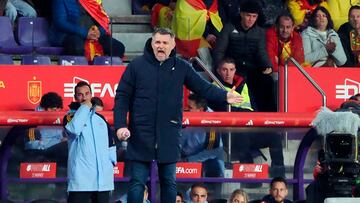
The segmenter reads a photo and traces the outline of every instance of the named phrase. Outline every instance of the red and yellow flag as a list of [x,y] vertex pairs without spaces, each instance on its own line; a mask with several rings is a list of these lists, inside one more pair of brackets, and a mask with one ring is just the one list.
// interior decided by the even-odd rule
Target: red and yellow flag
[[207,10],[205,3],[201,0],[178,0],[176,5],[175,14],[173,18],[172,27],[176,37],[176,45],[178,53],[187,58],[189,58],[197,55],[197,49],[201,47],[211,47],[207,42],[202,36],[205,30],[206,24],[209,19],[211,22],[218,31],[222,31],[221,30],[223,26],[218,11],[218,7],[217,0],[213,0],[211,7]]
[[97,21],[96,22],[100,24],[100,26],[104,28],[107,34],[111,33],[110,32],[109,27],[109,18],[102,6],[102,0],[79,0],[79,2],[83,7],[91,16],[93,18]]

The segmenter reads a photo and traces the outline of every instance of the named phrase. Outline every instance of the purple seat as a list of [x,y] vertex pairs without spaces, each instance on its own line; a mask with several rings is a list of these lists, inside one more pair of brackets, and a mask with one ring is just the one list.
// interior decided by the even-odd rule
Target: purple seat
[[61,47],[51,47],[48,40],[48,23],[46,19],[41,17],[20,17],[18,21],[18,38],[20,45],[34,47],[36,53],[46,55],[59,55],[63,52],[63,48]]
[[13,62],[12,56],[10,55],[5,55],[1,54],[0,57],[0,64],[2,65],[6,64],[7,65],[15,64]]
[[21,59],[21,64],[24,65],[50,65],[51,63],[50,57],[48,56],[32,55],[23,55]]
[[95,65],[121,65],[122,63],[122,61],[120,57],[112,57],[112,58],[109,56],[99,56],[94,58],[93,63]]
[[19,46],[15,40],[13,32],[13,28],[10,19],[6,16],[0,16],[0,25],[1,29],[0,34],[0,53],[9,54],[28,54],[32,52],[33,50],[31,46]]
[[88,65],[88,62],[85,56],[76,56],[66,55],[62,55],[64,56],[59,56],[58,64],[61,65],[66,65],[64,66],[71,65],[69,66],[74,65]]

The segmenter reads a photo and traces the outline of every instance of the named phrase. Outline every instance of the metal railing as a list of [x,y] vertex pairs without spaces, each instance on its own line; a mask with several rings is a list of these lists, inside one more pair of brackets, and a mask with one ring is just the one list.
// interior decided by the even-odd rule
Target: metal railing
[[295,66],[306,78],[319,93],[321,94],[322,98],[322,103],[323,107],[326,107],[326,95],[324,91],[322,89],[312,78],[304,69],[293,57],[289,57],[285,62],[284,69],[284,111],[287,112],[288,112],[288,64],[290,60]]

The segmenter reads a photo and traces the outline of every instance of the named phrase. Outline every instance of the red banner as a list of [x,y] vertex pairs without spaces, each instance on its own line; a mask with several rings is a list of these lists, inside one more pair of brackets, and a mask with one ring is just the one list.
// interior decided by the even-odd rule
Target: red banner
[[39,179],[46,178],[56,178],[56,163],[50,162],[51,163],[47,163],[43,162],[45,163],[21,163],[20,166],[20,178],[35,178]]
[[202,174],[202,163],[190,162],[178,162],[176,165],[176,178],[201,178]]
[[73,100],[74,88],[77,82],[82,81],[86,81],[91,85],[93,96],[100,97],[103,101],[105,106],[105,110],[110,110],[113,108],[115,92],[119,81],[122,74],[125,69],[125,66],[62,66],[55,65],[51,66],[30,66],[24,65],[18,66],[14,65],[10,66],[0,65],[0,101],[1,99],[0,111],[9,110],[18,110],[33,109],[38,106],[42,95],[50,91],[56,92],[63,97],[65,110],[69,108],[67,106]]
[[[360,92],[360,71],[356,68],[325,68],[305,68],[306,71],[322,89],[326,95],[327,106],[332,109],[336,109],[345,101],[351,96]],[[321,95],[299,71],[296,67],[289,67],[288,72],[288,112],[313,112],[320,109],[322,105],[322,99]],[[282,81],[284,77],[280,77],[279,80],[281,85],[280,90],[280,95],[283,95],[283,85]],[[284,100],[280,99],[281,104],[284,105]]]
[[233,164],[233,178],[238,178],[257,179],[264,179],[268,178],[268,165],[266,164]]
[[[199,112],[183,112],[183,126],[199,126],[208,127],[212,126],[223,127],[309,127],[316,114],[314,113],[286,113],[280,112],[270,113],[248,112],[233,112],[229,113],[225,112],[213,112],[209,113]],[[0,111],[0,125],[62,125],[62,119],[66,112],[45,112],[23,111]],[[113,123],[113,112],[107,111],[100,112],[112,126]]]
[[117,162],[116,166],[114,168],[114,177],[117,178],[123,178],[124,176],[124,162]]

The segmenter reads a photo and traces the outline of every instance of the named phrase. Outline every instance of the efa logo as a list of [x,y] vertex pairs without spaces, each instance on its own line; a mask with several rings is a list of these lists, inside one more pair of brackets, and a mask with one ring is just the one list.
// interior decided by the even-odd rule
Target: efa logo
[[176,178],[200,178],[201,176],[202,167],[202,163],[192,162],[178,162],[176,165]]
[[107,95],[114,99],[115,95],[115,94],[118,84],[102,83],[91,83],[87,80],[86,79],[75,76],[73,78],[71,83],[64,83],[64,97],[67,98],[74,98],[74,88],[78,82],[83,81],[89,83],[93,94],[92,96],[97,96],[101,97],[101,98],[106,96]]
[[336,99],[341,99],[346,100],[353,95],[359,93],[360,89],[360,82],[347,78],[345,78],[344,83],[345,84],[340,85],[336,85]]

